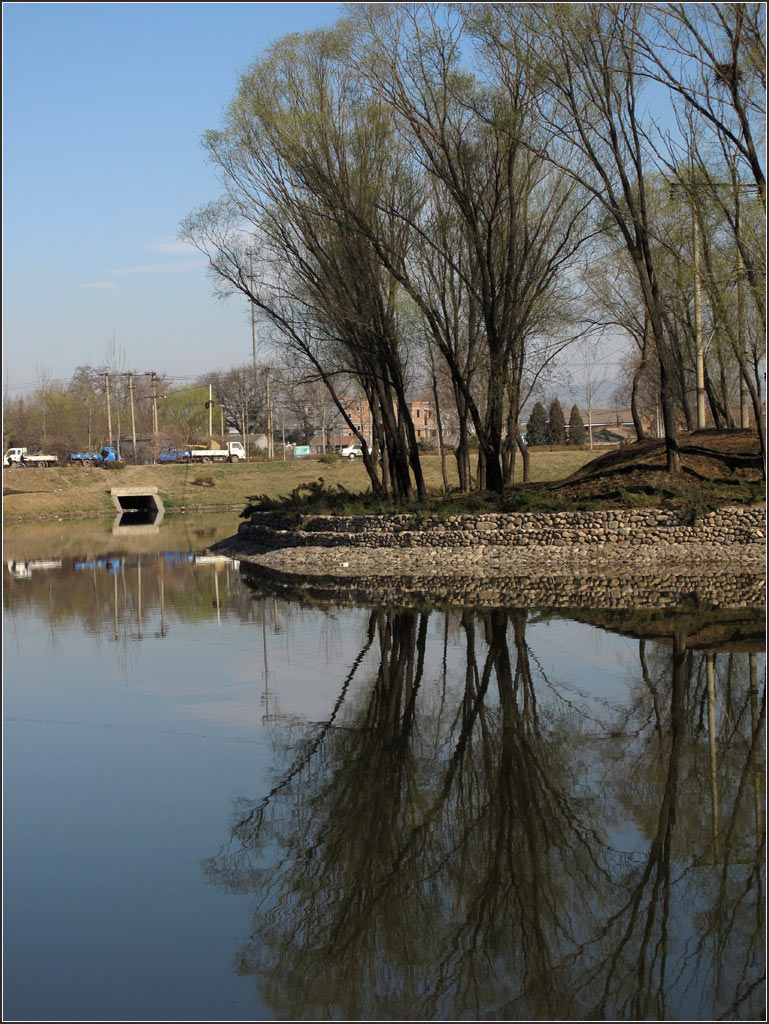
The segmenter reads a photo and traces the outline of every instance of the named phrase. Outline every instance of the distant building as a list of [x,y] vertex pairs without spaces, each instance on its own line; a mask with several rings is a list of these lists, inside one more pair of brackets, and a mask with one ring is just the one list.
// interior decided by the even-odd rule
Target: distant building
[[[417,400],[409,403],[409,409],[418,442],[437,443],[437,428],[430,401]],[[372,446],[373,430],[371,412],[366,399],[344,399],[345,411],[355,428],[362,434],[369,446]],[[332,449],[359,442],[359,438],[344,423],[341,429],[327,436],[326,445]],[[310,444],[317,452],[322,449],[322,438],[318,435],[310,440]],[[393,407],[397,417],[397,407],[394,402]]]
[[[585,443],[590,443],[589,428],[589,421],[592,428],[592,439],[594,444],[616,444],[624,442],[633,442],[637,440],[637,436],[631,410],[627,408],[592,409],[588,416],[588,410],[580,408],[580,415],[583,421],[585,429]],[[642,422],[645,429],[650,429],[651,424],[647,417],[642,417]]]

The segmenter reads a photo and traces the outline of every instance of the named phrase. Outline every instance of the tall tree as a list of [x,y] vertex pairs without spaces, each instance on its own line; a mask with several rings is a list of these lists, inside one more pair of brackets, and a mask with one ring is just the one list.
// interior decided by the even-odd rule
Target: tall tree
[[225,290],[240,290],[255,304],[287,344],[299,352],[325,383],[343,417],[345,396],[337,394],[334,383],[339,374],[355,376],[371,407],[377,444],[384,452],[382,479],[365,447],[363,458],[374,488],[402,500],[425,491],[415,431],[407,399],[407,366],[398,331],[398,287],[391,273],[383,268],[370,239],[356,228],[361,222],[396,251],[405,241],[403,226],[381,215],[381,195],[402,195],[408,183],[394,170],[398,149],[388,112],[349,65],[350,36],[344,25],[332,30],[282,38],[243,75],[221,131],[207,133],[206,144],[211,160],[220,168],[227,189],[226,202],[203,208],[184,222],[181,233],[206,253]]
[[[523,49],[534,54],[541,87],[536,98],[538,121],[550,139],[537,152],[572,175],[574,181],[604,207],[631,259],[641,291],[659,361],[668,471],[676,474],[680,468],[675,396],[676,368],[666,324],[666,307],[652,248],[653,230],[649,214],[646,176],[655,163],[648,142],[652,127],[644,118],[641,94],[645,77],[636,42],[644,33],[645,6],[635,5],[551,5],[543,8],[496,4],[475,21],[476,31],[485,44],[491,73],[512,92],[518,77],[518,55]],[[552,147],[569,142],[570,154]]]
[[[407,264],[380,247],[382,258],[421,309],[471,415],[480,449],[479,484],[499,492],[511,477],[512,463],[504,458],[506,428],[515,435],[523,398],[522,381],[529,346],[535,338],[553,337],[568,270],[584,242],[590,197],[578,189],[567,172],[542,159],[536,150],[540,141],[535,112],[535,98],[541,84],[526,60],[515,66],[507,93],[481,85],[463,64],[463,19],[445,4],[365,5],[353,21],[361,33],[357,53],[360,68],[396,116],[396,123],[420,170],[439,185],[440,217],[446,209],[461,231],[463,262],[452,260],[452,269],[461,279],[481,325],[487,374],[485,395],[473,395],[458,365],[447,328],[446,309],[423,289]],[[425,208],[423,204],[415,210],[398,212],[424,244],[443,247],[443,240],[419,219]]]

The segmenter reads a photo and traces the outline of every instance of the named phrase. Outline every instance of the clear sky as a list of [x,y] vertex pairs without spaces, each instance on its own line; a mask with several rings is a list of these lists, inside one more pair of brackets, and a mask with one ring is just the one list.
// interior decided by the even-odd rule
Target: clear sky
[[251,357],[250,317],[244,300],[215,301],[201,255],[183,251],[176,237],[181,219],[197,206],[217,197],[220,187],[199,143],[204,130],[220,126],[222,110],[235,91],[237,76],[265,46],[287,32],[307,30],[334,22],[345,5],[327,3],[12,3],[3,3],[3,385],[14,398],[41,379],[68,380],[77,365],[103,363],[111,340],[125,354],[126,368],[183,378],[246,363]]

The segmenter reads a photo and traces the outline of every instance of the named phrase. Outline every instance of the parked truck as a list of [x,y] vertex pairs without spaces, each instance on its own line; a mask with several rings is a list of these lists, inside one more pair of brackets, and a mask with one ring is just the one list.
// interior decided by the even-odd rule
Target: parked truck
[[235,463],[245,458],[245,449],[240,441],[229,441],[224,448],[215,449],[196,447],[180,447],[166,446],[161,450],[158,461],[163,464],[172,463],[188,463],[193,462],[206,463],[227,461]]
[[29,454],[27,447],[15,447],[7,450],[3,459],[3,465],[10,468],[14,466],[19,468],[34,467],[43,467],[58,465],[58,459],[56,455],[41,453]]
[[75,466],[81,466],[85,468],[94,467],[100,467],[110,463],[115,463],[119,461],[117,450],[114,446],[103,446],[99,452],[92,452],[70,453],[69,464]]

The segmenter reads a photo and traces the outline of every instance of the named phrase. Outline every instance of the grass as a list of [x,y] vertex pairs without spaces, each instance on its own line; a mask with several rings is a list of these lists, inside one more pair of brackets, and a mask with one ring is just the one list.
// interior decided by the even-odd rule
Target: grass
[[[682,473],[674,478],[666,474],[664,444],[650,441],[611,450],[531,449],[532,483],[520,484],[520,458],[517,462],[516,485],[503,496],[487,494],[458,495],[455,460],[446,458],[451,493],[444,496],[440,456],[426,453],[421,459],[429,496],[426,502],[407,508],[422,517],[493,511],[552,511],[607,508],[679,507],[692,523],[711,509],[726,504],[752,504],[765,498],[757,434],[743,430],[719,434],[707,431],[681,436]],[[247,506],[307,514],[322,512],[361,514],[392,511],[392,507],[373,498],[363,463],[329,456],[299,460],[205,465],[204,476],[199,465],[126,466],[118,473],[70,467],[3,471],[4,522],[116,515],[109,491],[112,486],[156,486],[168,512],[232,511],[238,514]]]
[[[290,461],[210,464],[205,467],[205,485],[201,486],[201,467],[194,465],[136,466],[127,465],[118,473],[109,473],[102,469],[75,467],[39,469],[3,469],[3,522],[26,521],[44,517],[57,518],[105,516],[116,514],[109,491],[112,486],[157,486],[167,511],[228,510],[241,511],[251,495],[263,495],[273,501],[289,495],[298,486],[311,483],[321,477],[328,488],[343,487],[348,493],[363,496],[369,491],[368,477],[361,462],[328,457]],[[556,480],[575,471],[598,453],[586,451],[543,451],[532,455],[533,474],[539,480]],[[428,489],[437,496],[442,491],[442,479],[439,455],[424,455],[422,461]],[[453,458],[447,458],[450,486],[458,484]]]

